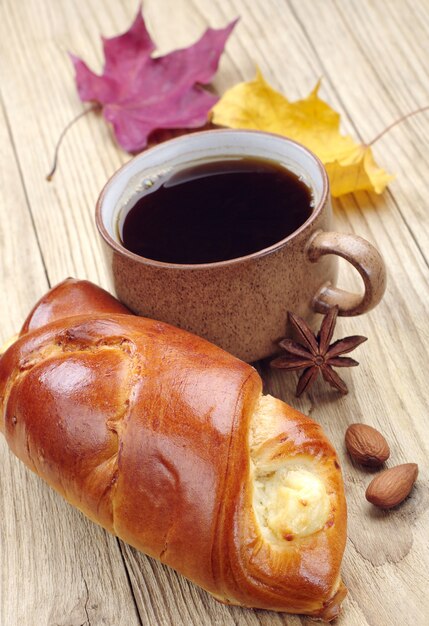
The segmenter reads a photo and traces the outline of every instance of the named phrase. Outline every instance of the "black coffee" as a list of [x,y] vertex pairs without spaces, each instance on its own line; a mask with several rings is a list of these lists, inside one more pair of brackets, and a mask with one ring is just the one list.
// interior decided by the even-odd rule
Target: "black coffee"
[[292,233],[306,221],[312,212],[312,196],[310,188],[294,174],[274,162],[253,158],[204,163],[175,173],[158,188],[139,199],[126,216],[122,232],[123,245],[132,252],[153,260],[181,264],[209,263],[237,258],[269,247]]

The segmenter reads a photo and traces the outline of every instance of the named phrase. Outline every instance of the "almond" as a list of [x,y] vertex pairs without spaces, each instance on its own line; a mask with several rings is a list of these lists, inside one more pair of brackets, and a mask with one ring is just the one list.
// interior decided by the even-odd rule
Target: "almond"
[[390,453],[389,445],[383,435],[373,427],[360,423],[349,425],[345,435],[345,442],[348,452],[354,460],[364,465],[375,467],[382,465],[389,457]]
[[367,488],[365,496],[367,500],[376,506],[385,509],[391,508],[399,504],[409,495],[418,476],[418,465],[414,463],[406,463],[386,470],[377,475],[370,483]]

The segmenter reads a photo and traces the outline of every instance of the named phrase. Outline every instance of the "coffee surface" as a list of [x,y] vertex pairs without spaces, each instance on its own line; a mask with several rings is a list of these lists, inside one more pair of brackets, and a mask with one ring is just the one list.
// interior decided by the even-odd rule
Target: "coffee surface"
[[121,234],[123,245],[135,254],[157,261],[180,264],[212,263],[236,258],[253,253],[273,245],[297,230],[309,217],[313,209],[311,189],[293,173],[276,163],[255,158],[206,162],[190,168],[177,171],[158,188],[138,199],[125,218]]

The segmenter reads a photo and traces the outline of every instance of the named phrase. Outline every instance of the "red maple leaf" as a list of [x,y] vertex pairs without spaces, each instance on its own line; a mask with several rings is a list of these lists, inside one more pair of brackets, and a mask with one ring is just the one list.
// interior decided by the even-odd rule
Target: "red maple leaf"
[[200,85],[208,84],[217,69],[220,58],[229,35],[236,24],[237,19],[223,29],[207,29],[201,38],[190,47],[174,51],[164,56],[152,57],[155,45],[147,31],[140,7],[131,28],[124,34],[111,38],[102,38],[105,62],[102,76],[91,71],[84,61],[73,55],[71,57],[75,68],[78,93],[82,101],[96,102],[101,106],[104,118],[112,124],[118,142],[127,152],[137,152],[146,147],[150,133],[156,129],[195,128],[206,124],[208,113],[218,99]]

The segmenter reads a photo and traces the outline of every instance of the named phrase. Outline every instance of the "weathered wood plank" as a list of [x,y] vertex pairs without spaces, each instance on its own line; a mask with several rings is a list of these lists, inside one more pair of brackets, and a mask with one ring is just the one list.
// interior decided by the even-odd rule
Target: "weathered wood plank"
[[[291,0],[293,12],[320,60],[320,70],[339,100],[339,111],[346,114],[344,129],[364,142],[370,142],[388,125],[407,113],[429,104],[429,68],[427,64],[429,31],[428,6],[425,0],[412,1],[394,0],[388,4],[366,0],[357,3],[352,0],[320,2],[309,0]],[[429,215],[427,209],[427,175],[429,160],[426,138],[429,132],[429,110],[398,125],[380,139],[372,148],[381,165],[397,176],[390,186],[389,192],[403,221],[403,228],[410,230],[421,252],[429,264]]]
[[9,122],[5,114],[2,101],[0,99],[0,205],[1,209],[0,232],[0,262],[2,297],[0,301],[0,345],[14,335],[29,309],[42,292],[48,288],[48,284],[36,234],[33,225],[20,170],[15,158]]
[[[45,177],[51,166],[54,147],[62,129],[83,108],[76,92],[71,64],[67,55],[67,49],[91,56],[92,44],[100,48],[99,31],[107,31],[106,24],[111,19],[100,3],[97,13],[101,22],[94,20],[95,8],[83,3],[79,6],[64,2],[55,5],[28,1],[23,3],[7,2],[2,10],[0,52],[2,60],[2,81],[5,106],[9,114],[13,136],[45,262],[53,285],[69,275],[90,278],[100,283],[107,284],[107,275],[101,254],[93,217],[97,196],[107,178],[128,156],[117,149],[105,124],[94,114],[83,119],[72,129],[63,144],[58,171],[52,183],[48,184]],[[12,57],[15,63],[7,62]]]

